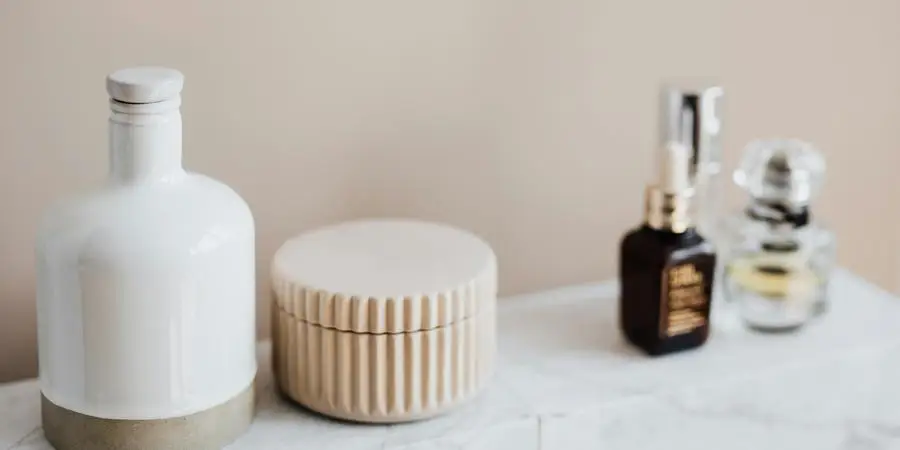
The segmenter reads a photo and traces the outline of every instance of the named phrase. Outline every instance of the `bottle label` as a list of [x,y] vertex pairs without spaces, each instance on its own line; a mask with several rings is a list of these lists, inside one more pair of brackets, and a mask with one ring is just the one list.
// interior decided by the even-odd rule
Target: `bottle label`
[[697,269],[694,264],[687,263],[668,267],[663,271],[661,288],[660,323],[660,337],[666,338],[688,333],[705,325],[707,321],[709,302],[703,273]]

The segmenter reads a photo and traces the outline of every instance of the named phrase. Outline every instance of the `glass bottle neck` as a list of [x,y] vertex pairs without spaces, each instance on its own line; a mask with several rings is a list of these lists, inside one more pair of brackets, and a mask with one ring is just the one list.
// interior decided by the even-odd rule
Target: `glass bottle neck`
[[793,229],[802,228],[808,225],[811,220],[810,209],[807,205],[795,206],[790,206],[777,202],[757,201],[749,206],[745,211],[747,216],[753,220],[766,223],[772,226],[786,226]]
[[179,109],[180,98],[162,102],[142,105],[128,104],[111,101],[111,113],[109,121],[109,144],[110,178],[114,183],[133,184],[173,181],[184,175],[182,164],[182,121]]

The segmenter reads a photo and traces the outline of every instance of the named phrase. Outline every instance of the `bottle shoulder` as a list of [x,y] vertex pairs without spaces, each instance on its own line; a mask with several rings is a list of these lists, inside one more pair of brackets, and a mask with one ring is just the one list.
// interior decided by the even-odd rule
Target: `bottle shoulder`
[[174,257],[191,252],[208,251],[235,241],[254,239],[254,221],[248,205],[236,192],[226,185],[203,175],[189,174],[176,182],[132,186],[108,185],[83,194],[73,196],[56,203],[45,212],[38,229],[37,250],[39,254],[79,253],[86,257],[117,258],[127,255],[169,254]]
[[198,203],[203,202],[212,201],[220,211],[226,211],[230,212],[236,216],[241,216],[253,220],[251,210],[248,204],[233,188],[226,184],[213,178],[201,174],[189,173],[188,176],[191,181],[187,187],[196,193],[196,198],[192,199]]
[[671,253],[683,249],[695,249],[695,251],[703,253],[714,253],[715,249],[711,242],[707,240],[695,230],[692,229],[683,233],[675,233],[656,230],[646,226],[643,226],[629,231],[623,237],[621,241],[621,246],[623,250],[630,249],[645,251],[654,249]]
[[663,267],[693,260],[706,260],[714,262],[716,258],[716,252],[714,246],[693,230],[685,233],[670,233],[653,229],[645,226],[628,232],[622,239],[620,253],[620,264],[634,268],[643,267],[647,270],[662,270]]
[[641,240],[641,236],[644,236],[646,233],[644,227],[637,227],[629,230],[624,234],[620,240],[620,245],[623,247],[633,246]]
[[664,250],[664,243],[655,231],[645,226],[641,226],[628,231],[621,239],[620,244],[620,253],[622,260],[635,259],[647,260],[653,256],[659,256]]

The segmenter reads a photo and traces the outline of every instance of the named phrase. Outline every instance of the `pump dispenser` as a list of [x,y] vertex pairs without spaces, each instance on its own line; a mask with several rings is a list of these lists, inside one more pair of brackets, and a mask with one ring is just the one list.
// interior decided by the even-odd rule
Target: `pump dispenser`
[[694,195],[692,213],[697,228],[714,242],[717,238],[718,226],[721,213],[721,183],[724,89],[719,84],[698,80],[678,80],[669,82],[661,90],[661,114],[660,145],[665,146],[670,142],[677,142],[685,146],[688,152],[689,178]]
[[625,235],[621,243],[619,277],[621,290],[620,297],[620,327],[626,339],[649,355],[661,355],[697,347],[705,343],[709,332],[710,304],[716,260],[713,246],[696,231],[691,216],[691,200],[694,192],[691,182],[689,149],[681,143],[670,141],[664,145],[660,157],[660,169],[655,183],[648,186],[646,193],[645,223]]

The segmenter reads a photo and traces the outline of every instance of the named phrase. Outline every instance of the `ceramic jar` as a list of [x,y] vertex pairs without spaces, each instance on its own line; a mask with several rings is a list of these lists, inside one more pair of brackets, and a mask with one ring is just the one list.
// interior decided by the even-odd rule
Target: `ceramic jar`
[[475,397],[486,385],[492,372],[496,350],[495,317],[497,266],[495,254],[484,241],[467,232],[446,225],[406,220],[364,220],[344,223],[305,233],[286,242],[277,252],[272,263],[273,300],[272,311],[274,370],[278,386],[286,396],[317,412],[345,420],[385,423],[422,419],[441,414]]
[[253,384],[256,372],[255,343],[255,292],[254,221],[248,206],[229,186],[182,168],[181,72],[167,68],[141,67],[113,72],[106,80],[110,97],[109,138],[110,167],[107,182],[95,191],[60,202],[47,213],[41,225],[36,249],[40,379],[44,431],[49,441],[59,449],[158,448],[218,449],[247,429],[253,414]]

